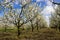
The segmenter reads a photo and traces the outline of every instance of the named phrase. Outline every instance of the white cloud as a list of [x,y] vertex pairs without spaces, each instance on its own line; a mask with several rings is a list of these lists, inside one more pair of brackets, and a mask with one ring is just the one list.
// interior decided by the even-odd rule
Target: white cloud
[[52,6],[46,6],[42,12],[42,13],[47,14],[45,15],[52,13],[50,12],[54,12],[54,10]]
[[[47,15],[47,14],[51,14],[51,13],[55,12],[54,8],[56,9],[58,6],[57,5],[54,5],[54,6],[52,4],[49,0],[45,0],[47,4],[47,5],[42,12],[42,13]],[[55,7],[53,8],[53,7]]]
[[48,1],[50,0],[45,0],[45,2],[46,2],[48,6],[52,6],[52,2]]
[[42,1],[40,0],[36,0],[36,2]]
[[36,2],[39,2],[44,0],[36,0]]

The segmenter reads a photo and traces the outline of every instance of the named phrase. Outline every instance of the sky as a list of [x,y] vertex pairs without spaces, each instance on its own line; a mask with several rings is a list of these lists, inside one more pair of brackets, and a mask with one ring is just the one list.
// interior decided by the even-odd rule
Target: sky
[[[32,0],[32,2],[36,2],[41,8],[44,8],[43,11],[41,12],[44,15],[45,19],[46,20],[48,25],[49,25],[49,18],[51,15],[50,16],[51,12],[54,12],[53,6],[52,5],[52,3],[49,0]],[[18,3],[18,1],[16,0],[16,2],[13,3],[13,8],[15,8],[15,9],[20,9],[21,7],[20,7],[21,5]],[[0,9],[2,9],[2,10],[0,10],[0,17],[3,16],[3,14],[4,12],[3,11],[4,11],[4,7],[2,7],[0,6]],[[56,2],[59,3],[60,2],[60,0],[54,0],[54,2]],[[2,0],[0,0],[0,4]],[[44,7],[45,7],[45,8]]]

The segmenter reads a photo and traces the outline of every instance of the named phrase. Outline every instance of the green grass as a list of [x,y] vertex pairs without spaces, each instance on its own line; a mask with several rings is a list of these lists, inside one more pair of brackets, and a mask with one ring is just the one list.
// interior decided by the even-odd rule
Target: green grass
[[35,28],[33,32],[30,30],[32,29],[28,30],[21,30],[21,34],[19,38],[17,36],[17,29],[9,30],[6,31],[8,32],[3,32],[1,29],[0,36],[0,40],[60,40],[60,32],[56,31],[55,29],[47,28],[42,28],[41,30],[40,28],[38,32]]

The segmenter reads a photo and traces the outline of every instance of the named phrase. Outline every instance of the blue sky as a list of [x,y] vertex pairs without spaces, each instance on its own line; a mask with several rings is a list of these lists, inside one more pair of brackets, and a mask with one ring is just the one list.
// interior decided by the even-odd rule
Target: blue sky
[[60,1],[60,0],[55,0],[55,2],[59,3]]

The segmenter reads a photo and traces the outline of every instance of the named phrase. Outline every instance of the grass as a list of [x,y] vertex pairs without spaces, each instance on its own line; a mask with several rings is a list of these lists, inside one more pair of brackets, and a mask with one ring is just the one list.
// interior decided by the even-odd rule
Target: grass
[[33,32],[32,33],[31,29],[29,30],[25,30],[21,31],[21,34],[19,38],[17,36],[17,31],[15,29],[11,31],[9,30],[6,32],[2,32],[1,30],[0,35],[0,40],[60,40],[60,32],[56,31],[55,29],[47,28],[42,28],[41,30],[40,28],[38,32],[35,28]]

